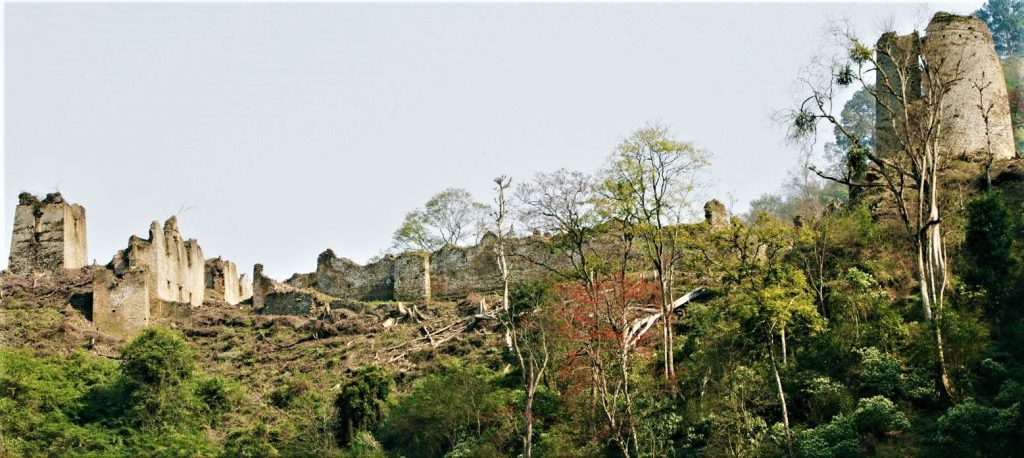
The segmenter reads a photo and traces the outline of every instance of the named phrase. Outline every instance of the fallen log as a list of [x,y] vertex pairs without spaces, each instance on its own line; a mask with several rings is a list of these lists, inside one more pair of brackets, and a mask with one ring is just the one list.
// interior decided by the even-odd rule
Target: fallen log
[[[634,320],[626,331],[625,338],[628,345],[633,346],[643,337],[658,320],[662,319],[664,313],[660,311],[648,316]],[[706,287],[699,287],[677,299],[670,305],[673,312],[706,292]]]

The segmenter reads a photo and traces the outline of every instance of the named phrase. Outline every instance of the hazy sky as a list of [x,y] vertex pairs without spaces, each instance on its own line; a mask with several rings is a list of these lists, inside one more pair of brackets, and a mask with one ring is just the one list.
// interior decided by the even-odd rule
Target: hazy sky
[[515,180],[562,167],[595,172],[619,139],[651,120],[670,124],[677,135],[713,153],[712,186],[704,192],[744,211],[751,199],[775,190],[797,161],[797,152],[781,142],[782,134],[770,114],[793,103],[792,80],[820,46],[823,26],[831,17],[850,16],[869,39],[892,17],[905,29],[940,9],[968,14],[982,2],[923,7],[913,4],[310,4],[7,4],[4,25],[5,50],[4,231],[1,263],[5,264],[18,191],[43,194],[56,189],[88,210],[89,257],[105,264],[132,234],[145,235],[149,222],[178,213],[183,236],[198,239],[207,258],[223,255],[248,272],[259,261],[276,277],[314,270],[317,255],[327,248],[360,262],[385,249],[405,213],[445,187],[463,187],[489,202],[493,176],[509,173]]

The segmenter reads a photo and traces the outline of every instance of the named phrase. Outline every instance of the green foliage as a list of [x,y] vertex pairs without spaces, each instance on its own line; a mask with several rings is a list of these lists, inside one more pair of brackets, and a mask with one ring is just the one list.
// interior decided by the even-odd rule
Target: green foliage
[[998,190],[983,194],[971,200],[968,205],[966,234],[963,247],[965,264],[964,275],[965,281],[979,288],[987,298],[983,309],[992,317],[998,316],[1007,302],[1016,285],[1018,270],[1018,261],[1013,254],[1013,235],[1016,229],[1003,195]]
[[1000,410],[993,407],[980,405],[973,401],[969,401],[951,407],[937,422],[937,432],[935,440],[949,456],[990,456],[998,444],[991,425],[991,421],[1000,417]]
[[827,377],[818,376],[811,379],[803,390],[805,402],[807,403],[807,416],[814,423],[825,423],[835,416],[848,412],[852,409],[853,399],[848,389],[842,383]]
[[901,365],[899,361],[895,356],[882,352],[874,347],[856,349],[855,353],[859,356],[859,362],[854,370],[854,378],[856,382],[857,392],[862,396],[868,396],[879,395],[889,397],[895,396],[900,385]]
[[851,458],[860,456],[860,441],[852,418],[840,415],[828,423],[814,428],[801,431],[796,435],[795,450],[797,456],[803,458]]
[[988,0],[982,7],[974,13],[975,16],[985,21],[992,33],[996,51],[1003,57],[1016,56],[1024,56],[1024,0]]
[[522,397],[514,391],[496,386],[499,375],[484,366],[467,364],[454,360],[446,363],[440,372],[422,377],[414,381],[408,393],[398,398],[381,428],[381,440],[384,445],[408,457],[423,457],[442,456],[464,441],[487,440],[498,434],[509,434],[515,438],[515,431],[505,419],[504,408]]
[[910,427],[910,422],[891,400],[883,396],[876,396],[869,398],[860,399],[852,417],[859,433],[879,435],[906,430]]
[[871,47],[859,41],[855,41],[848,52],[850,60],[858,64],[859,65],[864,64],[871,60],[874,56],[874,52]]
[[231,457],[251,458],[274,457],[280,456],[279,452],[270,442],[270,429],[264,422],[259,422],[249,428],[244,428],[231,431],[228,435],[225,441],[222,456],[226,458]]
[[941,454],[945,456],[1013,456],[1018,455],[1020,443],[1024,443],[1024,387],[1017,381],[1011,380],[1004,383],[991,405],[985,405],[973,399],[951,407],[937,420],[935,441]]
[[337,427],[336,431],[338,444],[344,446],[350,442],[357,431],[373,428],[383,418],[387,399],[393,387],[393,382],[390,375],[378,367],[370,366],[355,372],[352,377],[342,388],[335,401],[335,406],[337,413]]
[[235,385],[221,377],[203,377],[196,369],[195,357],[184,340],[177,332],[151,327],[125,346],[121,366],[109,360],[91,358],[79,353],[64,357],[37,358],[24,353],[0,349],[0,406],[6,413],[0,417],[0,450],[26,456],[66,454],[69,449],[77,453],[107,456],[214,456],[218,449],[206,434],[204,428],[216,425],[234,408],[240,396]]
[[179,333],[168,329],[153,327],[145,330],[125,347],[122,357],[123,361],[122,369],[126,382],[132,387],[151,387],[155,389],[161,389],[178,385],[191,376],[195,368],[195,356]]

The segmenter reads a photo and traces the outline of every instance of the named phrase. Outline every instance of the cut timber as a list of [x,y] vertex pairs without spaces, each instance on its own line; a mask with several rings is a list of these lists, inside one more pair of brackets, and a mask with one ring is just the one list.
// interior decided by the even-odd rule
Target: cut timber
[[[625,336],[628,345],[633,346],[637,343],[654,324],[663,317],[663,312],[657,312],[645,317],[634,320],[627,330]],[[692,300],[702,295],[707,291],[705,287],[699,287],[675,300],[672,304],[672,310],[675,311]]]

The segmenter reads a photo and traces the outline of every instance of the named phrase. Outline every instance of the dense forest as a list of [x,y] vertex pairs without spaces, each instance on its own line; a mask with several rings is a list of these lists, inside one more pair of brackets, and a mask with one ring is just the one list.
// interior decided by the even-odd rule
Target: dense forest
[[[269,365],[247,344],[286,335],[237,311],[226,311],[202,333],[193,325],[152,326],[125,343],[117,355],[42,342],[63,333],[49,329],[71,320],[67,288],[43,294],[37,286],[5,279],[0,321],[0,431],[0,456],[357,456],[361,457],[638,456],[1015,456],[1024,438],[1024,164],[1019,159],[951,158],[929,171],[911,166],[936,150],[883,159],[874,155],[878,88],[869,72],[878,58],[871,46],[853,39],[828,67],[827,82],[851,94],[835,113],[805,102],[779,114],[790,141],[800,148],[826,130],[835,137],[825,147],[828,164],[795,170],[781,191],[758,198],[746,214],[700,222],[700,192],[712,155],[660,124],[649,124],[624,137],[593,175],[564,169],[525,178],[499,176],[486,206],[459,189],[445,190],[408,216],[394,236],[396,248],[428,250],[466,240],[476,230],[494,233],[501,289],[473,300],[494,303],[493,321],[445,345],[413,355],[415,370],[405,370],[346,348],[369,344],[355,338],[331,347],[306,328],[288,330],[288,337],[310,332],[302,349],[276,344],[282,356]],[[975,15],[989,23],[1004,67],[1018,151],[1024,150],[1024,1],[992,0]],[[543,234],[550,274],[541,279],[518,277],[511,265],[525,230]],[[399,346],[400,336],[377,333],[373,345]],[[803,84],[813,102],[833,93]],[[462,307],[454,304],[424,304],[426,308]],[[893,186],[889,173],[907,180]]]

